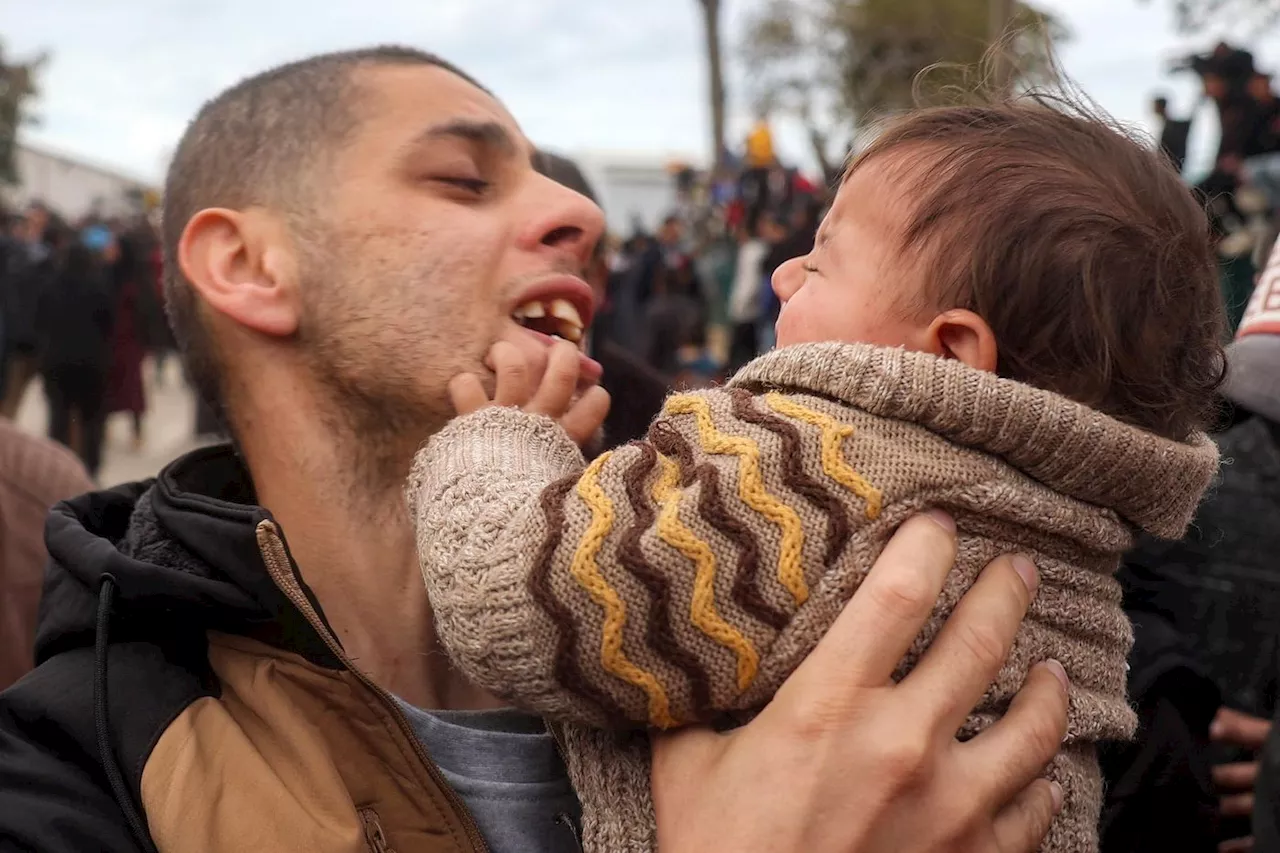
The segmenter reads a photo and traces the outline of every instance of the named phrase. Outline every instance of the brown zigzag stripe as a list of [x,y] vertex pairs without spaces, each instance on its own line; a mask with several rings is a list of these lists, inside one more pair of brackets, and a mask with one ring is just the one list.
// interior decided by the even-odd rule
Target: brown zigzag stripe
[[682,486],[686,486],[696,479],[701,481],[703,486],[698,507],[699,512],[708,522],[737,546],[738,556],[731,595],[735,603],[753,617],[777,631],[781,631],[789,622],[789,615],[774,606],[760,594],[758,586],[760,567],[760,547],[755,535],[724,506],[721,494],[719,471],[709,461],[695,466],[693,452],[688,442],[673,429],[659,429],[655,427],[650,433],[650,439],[660,452],[676,459],[682,472]]
[[619,562],[647,588],[653,600],[646,627],[646,641],[660,656],[685,673],[689,681],[695,711],[701,712],[710,707],[710,679],[695,655],[680,646],[671,626],[673,617],[669,581],[646,560],[641,547],[642,533],[654,525],[656,514],[653,503],[646,491],[646,481],[657,464],[657,452],[647,444],[635,443],[641,457],[623,474],[629,504],[636,512],[635,521],[622,537],[617,551]]
[[852,532],[847,510],[840,500],[803,469],[803,446],[801,433],[793,424],[780,417],[760,410],[754,404],[754,395],[743,389],[729,389],[735,417],[776,434],[783,443],[782,460],[785,486],[803,497],[826,515],[828,540],[823,566],[830,566],[845,549]]
[[561,543],[565,521],[564,502],[577,483],[578,475],[572,475],[547,486],[541,493],[540,504],[548,525],[548,533],[541,545],[528,582],[530,592],[537,603],[551,618],[559,630],[554,670],[556,678],[567,688],[598,706],[607,718],[618,720],[628,719],[629,715],[609,696],[590,682],[578,664],[574,647],[577,639],[574,614],[552,593],[549,582],[549,575],[555,553]]

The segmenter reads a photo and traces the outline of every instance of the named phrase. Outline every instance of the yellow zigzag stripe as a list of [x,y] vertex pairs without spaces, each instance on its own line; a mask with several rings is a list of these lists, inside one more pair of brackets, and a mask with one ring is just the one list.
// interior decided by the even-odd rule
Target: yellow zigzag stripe
[[661,455],[662,472],[653,489],[654,498],[661,506],[657,524],[660,538],[678,550],[695,564],[696,570],[690,615],[694,624],[711,638],[735,652],[737,656],[737,684],[740,691],[746,690],[752,683],[758,671],[759,657],[751,642],[716,612],[714,596],[714,581],[716,570],[716,559],[711,547],[700,539],[678,519],[680,495],[677,485],[679,478],[678,464]]
[[739,456],[738,494],[742,501],[781,528],[781,543],[777,573],[782,584],[787,587],[798,606],[807,600],[809,592],[804,576],[802,563],[804,536],[801,520],[794,510],[767,492],[764,487],[760,464],[759,444],[749,438],[722,434],[714,425],[709,406],[705,400],[693,395],[675,395],[667,401],[665,408],[669,414],[693,414],[696,418],[700,442],[708,453]]
[[623,629],[627,616],[625,603],[600,572],[596,559],[613,524],[615,516],[613,504],[598,483],[600,470],[611,454],[606,452],[591,463],[576,485],[577,494],[591,510],[592,520],[575,553],[570,568],[571,574],[605,612],[601,646],[601,662],[608,672],[642,689],[647,694],[650,720],[653,725],[667,729],[678,725],[678,721],[672,717],[668,698],[662,685],[653,674],[631,662],[622,650],[624,637]]
[[844,459],[842,453],[842,442],[856,431],[852,426],[841,424],[827,415],[799,404],[776,392],[770,392],[764,396],[767,404],[781,415],[805,422],[821,429],[821,453],[823,470],[830,477],[851,491],[866,502],[866,518],[874,520],[880,514],[883,500],[882,492],[857,473]]

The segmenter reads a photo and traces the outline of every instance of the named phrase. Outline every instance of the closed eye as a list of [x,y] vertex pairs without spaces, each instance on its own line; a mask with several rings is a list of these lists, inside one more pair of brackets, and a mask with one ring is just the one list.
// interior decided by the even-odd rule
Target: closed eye
[[482,194],[490,187],[490,182],[476,178],[441,177],[435,179],[439,182],[458,187],[466,190],[477,195]]

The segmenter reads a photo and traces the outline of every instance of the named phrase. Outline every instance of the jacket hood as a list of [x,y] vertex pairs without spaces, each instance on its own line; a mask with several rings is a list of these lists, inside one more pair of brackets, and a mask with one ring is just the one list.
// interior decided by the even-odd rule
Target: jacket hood
[[229,445],[198,450],[172,463],[153,480],[119,486],[58,504],[47,519],[45,537],[50,557],[36,638],[37,664],[66,649],[93,645],[100,586],[109,576],[115,588],[112,642],[135,640],[162,641],[169,633],[211,630],[253,636],[279,645],[330,657],[321,639],[273,582],[264,566],[257,539],[258,525],[272,520],[269,512],[257,504],[249,475]]

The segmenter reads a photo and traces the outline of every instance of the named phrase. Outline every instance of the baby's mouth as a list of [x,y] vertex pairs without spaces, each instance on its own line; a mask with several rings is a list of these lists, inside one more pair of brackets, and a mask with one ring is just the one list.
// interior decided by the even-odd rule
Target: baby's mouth
[[562,297],[548,300],[533,300],[523,303],[510,313],[512,318],[518,325],[530,330],[577,344],[583,340],[584,327],[580,313],[572,303]]

